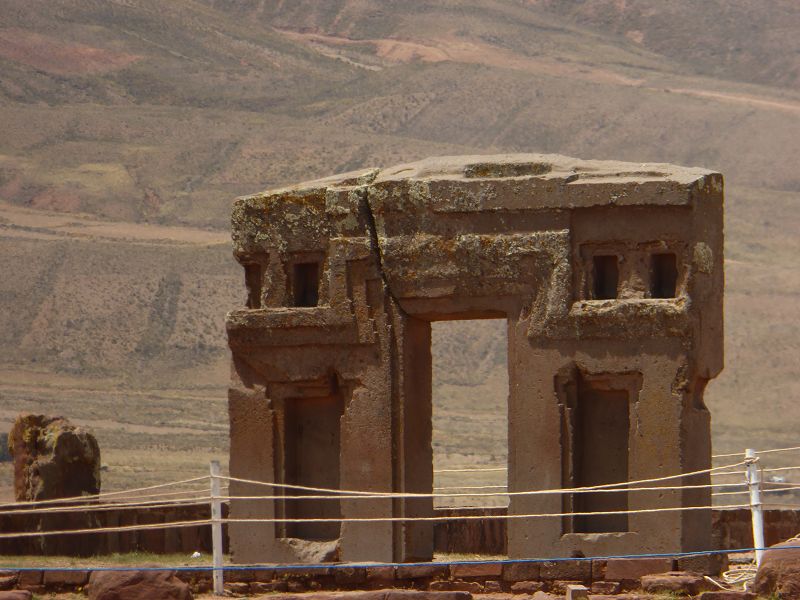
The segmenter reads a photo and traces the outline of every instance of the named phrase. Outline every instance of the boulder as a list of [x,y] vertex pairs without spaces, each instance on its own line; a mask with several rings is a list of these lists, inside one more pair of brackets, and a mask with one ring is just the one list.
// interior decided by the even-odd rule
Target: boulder
[[174,571],[94,571],[91,576],[87,588],[89,600],[192,600],[192,595],[189,585],[177,578]]
[[100,451],[95,437],[90,433],[73,425],[66,418],[31,414],[18,416],[11,430],[8,445],[14,464],[14,488],[17,501],[47,500],[85,495],[98,494],[101,486],[100,467]]
[[785,600],[800,600],[800,541],[787,541],[775,545],[764,552],[760,566],[757,572],[753,591],[760,596],[775,596]]

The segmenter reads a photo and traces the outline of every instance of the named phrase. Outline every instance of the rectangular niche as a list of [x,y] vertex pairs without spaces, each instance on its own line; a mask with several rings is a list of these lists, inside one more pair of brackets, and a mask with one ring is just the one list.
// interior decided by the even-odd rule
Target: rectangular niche
[[314,307],[318,305],[319,299],[320,273],[320,263],[316,262],[304,262],[293,264],[291,281],[293,306],[298,307]]
[[674,298],[677,294],[678,273],[677,258],[675,253],[658,253],[651,256],[651,298]]
[[593,257],[593,278],[592,295],[593,299],[614,299],[618,297],[619,277],[619,270],[618,257],[615,255],[597,255]]
[[[625,373],[585,374],[574,368],[571,373],[557,377],[557,388],[562,410],[562,450],[564,487],[592,487],[629,481],[631,404],[637,401],[642,377],[637,373]],[[629,510],[629,492],[625,490],[617,492],[582,492],[562,496],[562,508],[564,513],[589,513],[565,517],[562,521],[563,533],[592,534],[629,532],[628,514],[590,514],[623,511]]]
[[[340,463],[341,445],[340,422],[344,409],[342,396],[338,393],[327,397],[286,399],[284,412],[282,482],[300,486],[333,489],[340,489]],[[276,513],[288,519],[341,519],[341,502],[337,499],[289,499],[279,501]],[[277,524],[278,537],[296,538],[318,541],[336,540],[340,537],[341,524],[337,522],[325,523],[300,523]],[[306,492],[289,488],[283,491],[284,496],[320,495],[313,492]]]

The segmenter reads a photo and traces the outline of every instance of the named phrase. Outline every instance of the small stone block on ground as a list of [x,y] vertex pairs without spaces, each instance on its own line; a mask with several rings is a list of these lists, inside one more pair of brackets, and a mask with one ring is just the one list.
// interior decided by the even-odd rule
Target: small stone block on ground
[[586,587],[582,585],[571,584],[566,586],[566,600],[588,600],[589,591]]
[[673,571],[673,559],[665,557],[657,557],[653,558],[636,558],[632,559],[624,558],[608,559],[606,562],[606,567],[604,579],[613,581],[632,580],[637,580],[645,575],[665,573]]

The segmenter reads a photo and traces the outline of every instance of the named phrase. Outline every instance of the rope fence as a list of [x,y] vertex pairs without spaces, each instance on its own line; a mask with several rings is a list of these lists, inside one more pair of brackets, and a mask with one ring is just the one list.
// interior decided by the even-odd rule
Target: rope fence
[[[789,494],[800,489],[800,484],[786,481],[763,481],[764,474],[800,470],[800,465],[763,468],[759,455],[800,451],[799,446],[741,453],[714,455],[713,459],[743,457],[741,461],[689,472],[599,485],[549,489],[513,490],[504,485],[471,485],[434,487],[431,492],[406,492],[327,488],[257,480],[221,475],[218,463],[212,462],[210,475],[132,489],[68,498],[0,504],[0,516],[64,514],[99,511],[169,509],[203,505],[210,505],[209,518],[114,526],[42,531],[0,532],[0,540],[6,539],[140,531],[212,526],[215,593],[222,594],[222,526],[231,524],[363,523],[502,521],[557,518],[669,513],[718,509],[751,509],[756,562],[760,563],[764,547],[763,510],[767,506],[800,509],[800,503],[779,501],[775,494]],[[661,506],[654,508],[627,508],[623,510],[464,514],[417,515],[341,516],[326,518],[302,518],[268,517],[260,518],[222,517],[222,504],[239,501],[291,501],[334,500],[363,501],[409,499],[509,498],[588,494],[672,493],[663,499],[678,498],[677,493],[693,490],[710,490],[708,497],[749,495],[749,502],[717,505]],[[508,470],[504,467],[434,469],[434,474],[498,472]],[[263,495],[239,493],[243,486],[266,487],[271,491]],[[742,480],[729,482],[711,481],[712,477],[744,475]],[[452,507],[453,512],[488,507]],[[703,483],[689,483],[693,477],[707,477]],[[761,494],[771,494],[769,502],[762,501]]]

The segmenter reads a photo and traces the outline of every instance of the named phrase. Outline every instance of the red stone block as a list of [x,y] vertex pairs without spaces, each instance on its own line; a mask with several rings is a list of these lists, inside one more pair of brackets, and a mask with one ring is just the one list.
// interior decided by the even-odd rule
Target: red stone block
[[89,572],[84,570],[79,571],[45,571],[43,577],[43,584],[47,587],[80,587],[86,585],[89,579]]
[[519,562],[517,563],[506,563],[503,565],[502,576],[503,580],[511,582],[520,581],[532,581],[540,579],[540,564],[537,562]]
[[608,559],[604,579],[613,581],[632,580],[637,580],[646,575],[665,573],[673,570],[673,558],[657,557],[655,558],[616,558]]
[[452,577],[457,578],[492,577],[501,577],[503,569],[503,563],[477,563],[475,564],[454,564],[450,566],[450,573]]
[[592,571],[592,565],[590,560],[566,560],[564,561],[545,561],[540,564],[540,578],[545,580],[591,581]]

